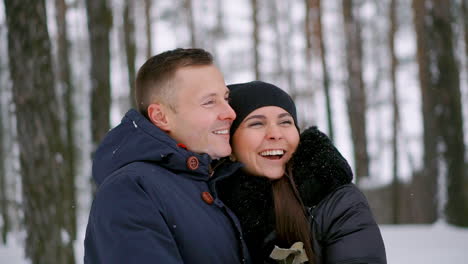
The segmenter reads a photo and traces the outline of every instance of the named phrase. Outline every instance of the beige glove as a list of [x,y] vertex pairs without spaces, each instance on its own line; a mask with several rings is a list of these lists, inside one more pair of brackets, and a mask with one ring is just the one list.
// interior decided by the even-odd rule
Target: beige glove
[[296,242],[290,247],[292,248],[286,249],[280,248],[276,245],[270,255],[270,259],[271,258],[278,261],[278,263],[285,264],[299,264],[304,263],[308,261],[308,258],[306,253],[303,247],[304,247],[303,243],[301,242]]

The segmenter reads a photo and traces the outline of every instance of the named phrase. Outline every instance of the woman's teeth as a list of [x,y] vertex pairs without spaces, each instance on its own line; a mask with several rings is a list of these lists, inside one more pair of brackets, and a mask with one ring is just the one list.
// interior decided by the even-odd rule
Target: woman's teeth
[[266,150],[268,151],[264,151],[259,154],[262,156],[276,156],[280,155],[278,156],[284,155],[284,150]]

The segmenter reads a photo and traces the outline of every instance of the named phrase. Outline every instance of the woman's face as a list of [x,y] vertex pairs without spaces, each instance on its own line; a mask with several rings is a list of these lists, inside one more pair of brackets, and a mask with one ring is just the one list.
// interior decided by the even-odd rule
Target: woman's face
[[266,177],[272,180],[281,178],[284,174],[286,164],[298,146],[299,140],[299,134],[292,117],[289,113],[280,107],[272,106],[265,106],[257,109],[248,115],[242,122],[234,134],[232,140],[233,153],[237,160],[245,164],[245,170],[249,173],[258,176]]

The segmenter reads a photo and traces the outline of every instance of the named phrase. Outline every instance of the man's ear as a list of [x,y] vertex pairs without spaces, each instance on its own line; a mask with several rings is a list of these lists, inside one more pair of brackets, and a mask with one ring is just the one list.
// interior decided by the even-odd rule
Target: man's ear
[[158,103],[153,103],[148,106],[147,110],[148,116],[151,122],[162,130],[166,132],[170,132],[170,126],[169,119],[167,115],[167,111],[169,111],[169,109],[163,105]]

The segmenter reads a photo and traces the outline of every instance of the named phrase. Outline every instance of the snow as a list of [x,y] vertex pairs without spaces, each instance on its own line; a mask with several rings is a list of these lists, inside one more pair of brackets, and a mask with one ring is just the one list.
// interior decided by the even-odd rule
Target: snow
[[[385,244],[387,253],[387,260],[389,264],[438,264],[442,263],[459,264],[465,263],[468,256],[467,246],[468,242],[468,228],[460,228],[448,225],[442,222],[439,222],[432,225],[381,225],[381,229]],[[23,249],[18,239],[10,237],[9,244],[0,246],[0,263],[21,264],[29,263],[24,257]],[[82,241],[76,241],[81,248],[77,249],[77,263],[81,263],[83,251],[82,246]]]
[[382,234],[386,247],[388,263],[408,264],[412,264],[425,263],[423,264],[442,263],[461,264],[467,262],[468,254],[467,248],[468,240],[468,228],[459,228],[447,225],[443,223],[437,223],[433,225],[404,225],[394,226],[386,225],[381,228]]

